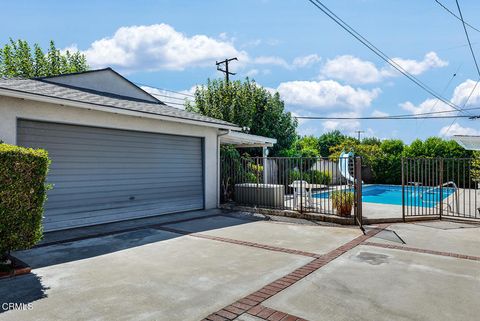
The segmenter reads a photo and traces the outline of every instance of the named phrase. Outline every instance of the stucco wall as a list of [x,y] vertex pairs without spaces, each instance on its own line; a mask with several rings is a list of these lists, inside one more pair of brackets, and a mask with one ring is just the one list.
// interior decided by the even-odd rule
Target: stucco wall
[[208,127],[137,117],[71,107],[14,98],[0,96],[0,140],[10,144],[16,144],[16,124],[18,118],[34,120],[57,122],[68,124],[73,124],[95,126],[108,128],[134,130],[171,134],[192,136],[205,138],[205,207],[208,209],[217,207],[217,194],[218,190],[217,185],[218,180],[217,159],[218,154],[217,145],[217,129]]

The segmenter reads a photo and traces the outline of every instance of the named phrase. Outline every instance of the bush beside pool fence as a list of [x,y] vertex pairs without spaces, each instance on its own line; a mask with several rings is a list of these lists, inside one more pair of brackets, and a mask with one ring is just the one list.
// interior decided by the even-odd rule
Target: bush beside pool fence
[[[336,159],[317,157],[235,157],[222,155],[220,167],[220,193],[221,203],[251,208],[290,211],[301,213],[321,214],[352,218],[356,224],[362,225],[362,160],[359,156]],[[401,175],[402,202],[401,207],[403,219],[412,218],[455,218],[480,220],[480,164],[472,159],[462,158],[402,158]]]
[[[221,178],[220,191],[222,203],[233,203],[237,205],[260,208],[297,211],[301,213],[316,213],[358,218],[361,223],[361,157],[355,157],[343,158],[339,160],[334,160],[327,158],[287,157],[241,157],[221,156]],[[340,171],[339,162],[344,162],[344,171],[348,171],[349,180]]]

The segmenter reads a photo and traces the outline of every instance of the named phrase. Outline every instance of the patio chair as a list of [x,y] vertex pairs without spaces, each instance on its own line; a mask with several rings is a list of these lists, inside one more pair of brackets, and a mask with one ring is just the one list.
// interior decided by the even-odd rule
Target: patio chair
[[300,197],[305,197],[305,206],[310,206],[311,202],[311,190],[310,186],[308,182],[303,180],[295,180],[289,186],[293,188],[293,204],[295,209],[297,206],[297,198]]

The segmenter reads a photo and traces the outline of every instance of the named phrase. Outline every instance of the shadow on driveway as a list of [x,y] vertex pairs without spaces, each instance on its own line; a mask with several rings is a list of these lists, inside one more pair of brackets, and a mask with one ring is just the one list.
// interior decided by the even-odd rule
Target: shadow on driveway
[[162,230],[162,226],[177,228],[188,233],[211,230],[253,222],[250,220],[225,216],[214,216],[211,217],[191,219],[176,223],[172,223],[139,228],[123,232],[119,231],[114,234],[92,237],[75,241],[52,244],[39,247],[28,250],[15,252],[13,255],[26,263],[34,269],[59,264],[85,259],[128,249],[152,243],[164,241],[183,236],[183,234]]
[[12,278],[8,278],[0,280],[0,313],[5,312],[12,308],[13,303],[17,309],[21,308],[26,309],[28,308],[27,304],[31,303],[40,299],[47,297],[46,293],[45,293],[48,288],[44,287],[40,278],[35,274],[32,273]]

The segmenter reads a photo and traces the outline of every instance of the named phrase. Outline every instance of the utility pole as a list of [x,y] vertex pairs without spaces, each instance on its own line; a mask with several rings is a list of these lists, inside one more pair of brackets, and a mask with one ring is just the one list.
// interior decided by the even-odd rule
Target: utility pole
[[361,134],[366,132],[364,131],[358,130],[354,132],[358,134],[358,141],[361,142]]
[[[234,60],[238,61],[237,57],[235,57],[233,58],[225,59],[225,60],[218,62],[216,61],[217,70],[222,72],[225,73],[225,78],[228,85],[229,82],[229,75],[234,75],[237,73],[230,72],[229,69],[229,62],[233,61]],[[224,64],[225,65],[225,69],[222,69],[220,66]]]

